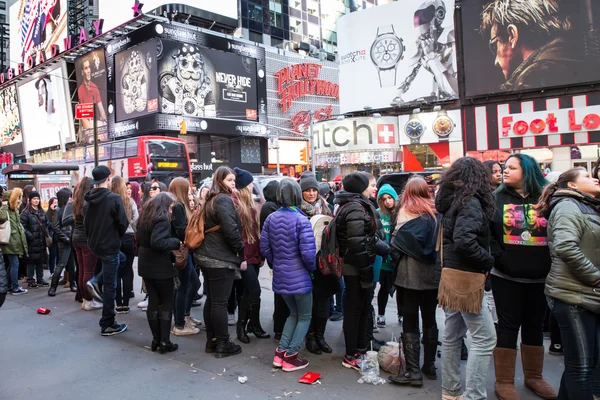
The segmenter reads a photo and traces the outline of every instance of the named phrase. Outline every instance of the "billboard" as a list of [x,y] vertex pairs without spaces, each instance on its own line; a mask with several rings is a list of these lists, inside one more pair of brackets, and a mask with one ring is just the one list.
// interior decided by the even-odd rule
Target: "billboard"
[[[185,6],[204,11],[213,16],[213,20],[220,16],[237,21],[238,19],[238,0],[179,0],[175,1],[157,0],[143,0],[139,2],[143,4],[142,13],[147,13],[161,6],[166,5]],[[99,14],[104,20],[104,31],[111,30],[133,18],[132,5],[133,1],[108,1],[104,0],[99,2]]]
[[253,58],[200,47],[196,45],[159,39],[158,67],[159,71],[159,104],[161,113],[198,117],[220,117],[238,119],[257,120],[257,75],[256,60]]
[[435,112],[429,112],[399,116],[400,145],[427,144],[442,142],[453,142],[462,140],[461,115],[459,110],[442,110]]
[[465,93],[467,97],[485,96],[496,93],[517,92],[580,84],[600,81],[600,50],[595,43],[600,26],[597,21],[600,16],[600,2],[581,0],[564,1],[550,0],[524,2],[511,0],[474,0],[466,7],[461,7],[462,35],[464,59]]
[[0,91],[0,146],[5,146],[13,144],[22,143],[21,125],[20,120],[17,99],[17,90],[15,84]]
[[62,150],[66,143],[75,142],[75,136],[73,132],[73,123],[72,112],[68,90],[68,80],[63,64],[59,66],[34,75],[31,79],[17,87],[22,130],[24,138],[25,150],[30,153],[35,150],[52,147],[60,145]]
[[[104,48],[99,48],[88,53],[80,57],[75,60],[75,68],[77,84],[77,98],[79,103],[91,103],[96,104],[96,114],[99,140],[104,141],[108,140],[107,117],[106,113],[107,107],[107,75]],[[83,141],[88,144],[93,143],[93,118],[84,118],[79,120],[83,136]]]
[[67,0],[17,0],[10,8],[10,63],[14,66],[18,63],[26,61],[28,56],[35,55],[40,51],[48,52],[51,46],[56,44],[63,48],[63,41],[67,36]]
[[400,146],[398,135],[398,121],[397,117],[382,117],[378,118],[370,117],[359,117],[357,118],[349,118],[342,120],[332,120],[314,123],[313,130],[313,143],[315,155],[330,153],[346,152],[385,151],[399,150]]
[[412,103],[427,103],[450,100],[458,98],[458,89],[453,18],[454,18],[454,0],[404,0],[348,14],[338,19],[337,25],[340,85],[340,107],[342,113],[363,110],[365,106],[375,109],[392,107],[391,105],[408,106]]
[[127,120],[158,112],[157,67],[156,61],[157,47],[157,41],[153,39],[130,48],[115,55],[115,71],[116,122]]

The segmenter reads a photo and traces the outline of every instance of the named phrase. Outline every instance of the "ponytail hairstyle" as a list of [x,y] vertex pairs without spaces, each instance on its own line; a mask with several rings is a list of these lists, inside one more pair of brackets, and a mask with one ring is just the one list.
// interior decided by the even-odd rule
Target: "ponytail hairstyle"
[[536,208],[538,215],[548,219],[551,212],[551,202],[554,195],[558,190],[565,189],[572,190],[567,184],[570,183],[575,182],[581,173],[586,171],[586,169],[582,167],[575,167],[577,168],[572,168],[564,172],[560,175],[555,183],[550,184],[545,187]]

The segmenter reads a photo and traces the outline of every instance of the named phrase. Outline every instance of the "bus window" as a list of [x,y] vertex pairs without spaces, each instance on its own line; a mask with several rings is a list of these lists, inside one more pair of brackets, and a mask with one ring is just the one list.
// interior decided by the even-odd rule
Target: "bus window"
[[122,158],[126,157],[125,142],[123,141],[116,141],[112,143],[112,156],[111,158],[115,159]]
[[188,154],[187,153],[185,144],[179,142],[156,140],[148,141],[148,153],[150,157],[182,158],[187,158]]
[[138,139],[132,139],[126,141],[126,152],[125,157],[135,157],[137,156],[138,148]]
[[98,157],[99,161],[105,161],[110,159],[111,157],[111,145],[109,144],[104,144],[99,146],[99,152]]

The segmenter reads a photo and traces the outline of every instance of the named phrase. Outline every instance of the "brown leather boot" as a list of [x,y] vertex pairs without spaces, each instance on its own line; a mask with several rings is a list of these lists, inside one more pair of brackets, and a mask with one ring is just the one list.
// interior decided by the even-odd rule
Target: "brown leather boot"
[[495,386],[495,392],[499,400],[521,400],[514,386],[515,366],[516,363],[517,349],[500,348],[496,347],[493,354],[494,358],[495,373],[496,379]]
[[543,346],[532,346],[521,344],[521,354],[523,369],[525,380],[525,386],[534,392],[538,396],[541,398],[550,400],[557,399],[557,394],[554,390],[542,377],[544,354],[545,350]]

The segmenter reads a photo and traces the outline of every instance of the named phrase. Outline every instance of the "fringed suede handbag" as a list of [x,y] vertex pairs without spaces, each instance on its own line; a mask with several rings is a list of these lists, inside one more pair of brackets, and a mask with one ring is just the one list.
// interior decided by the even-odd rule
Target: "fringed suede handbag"
[[455,311],[466,312],[474,314],[480,314],[482,306],[486,278],[486,274],[473,272],[470,272],[444,267],[443,248],[443,221],[439,233],[437,247],[440,252],[440,257],[442,272],[438,292],[438,302],[440,307],[447,308]]

